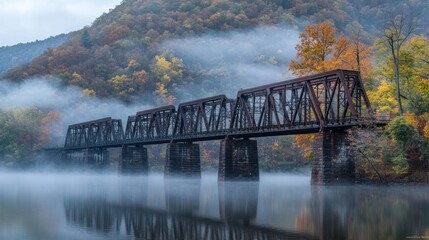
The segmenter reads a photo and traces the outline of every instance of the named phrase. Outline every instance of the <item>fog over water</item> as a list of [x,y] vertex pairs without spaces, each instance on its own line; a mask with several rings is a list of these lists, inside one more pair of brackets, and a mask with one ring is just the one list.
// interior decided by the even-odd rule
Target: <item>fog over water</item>
[[[302,236],[329,239],[403,239],[407,236],[426,236],[429,232],[429,200],[427,196],[428,186],[363,186],[359,185],[339,186],[309,186],[310,176],[279,174],[262,174],[260,182],[218,182],[215,174],[203,173],[201,180],[176,178],[164,180],[163,175],[154,173],[147,176],[122,176],[115,174],[53,174],[0,172],[0,202],[2,206],[2,213],[0,217],[0,238],[5,239],[143,239],[147,238],[156,239],[157,234],[169,234],[167,239],[178,239],[173,230],[179,230],[191,240],[193,235],[186,229],[198,229],[193,234],[204,234],[203,229],[209,229],[220,234],[251,232],[278,239],[282,236]],[[165,225],[155,225],[165,221]],[[218,239],[213,236],[207,239]]]

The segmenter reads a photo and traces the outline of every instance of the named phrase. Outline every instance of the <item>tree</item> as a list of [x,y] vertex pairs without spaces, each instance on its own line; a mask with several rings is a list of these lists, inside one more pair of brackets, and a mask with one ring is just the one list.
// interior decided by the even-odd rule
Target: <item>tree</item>
[[359,71],[364,71],[365,78],[372,69],[371,54],[372,48],[362,42],[363,31],[361,26],[355,23],[349,27],[352,35],[352,40],[341,33],[336,37],[336,29],[327,21],[320,24],[310,25],[306,26],[304,32],[300,33],[300,43],[295,47],[297,50],[297,60],[292,61],[289,68],[295,75],[302,76],[322,72],[339,68],[344,68]]
[[132,80],[130,79],[125,75],[116,75],[116,76],[109,80],[108,81],[108,82],[113,88],[115,96],[122,100],[126,101],[130,101],[132,95],[135,91]]
[[22,109],[15,109],[6,111],[0,110],[0,157],[2,161],[0,164],[9,167],[27,167],[32,163],[30,160],[35,150],[37,150],[49,143],[51,139],[51,135],[52,131],[58,131],[58,129],[55,125],[60,117],[58,113],[54,112],[45,113],[36,108],[24,108]]
[[[427,73],[429,70],[429,64],[427,60],[429,56],[429,51],[428,38],[418,35],[410,38],[403,45],[400,50],[398,62],[400,63],[398,69],[400,73],[399,84],[401,97],[407,100],[400,103],[404,109],[417,115],[421,115],[429,110],[429,77]],[[394,80],[396,76],[396,71],[394,67],[394,61],[392,57],[390,48],[384,39],[377,39],[375,45],[377,49],[375,57],[377,61],[375,72],[376,76],[380,79],[379,84],[375,90],[374,94],[368,94],[375,96],[370,98],[371,102],[384,102],[387,97],[391,98],[392,96],[395,101],[393,107],[390,100],[388,105],[394,108],[394,112],[399,113],[396,82]],[[391,85],[388,92],[380,93],[377,89],[386,84]],[[376,108],[383,107],[383,103]]]
[[399,114],[401,117],[404,113],[401,99],[400,80],[400,68],[399,70],[400,62],[400,52],[401,48],[406,41],[416,29],[417,26],[416,19],[410,17],[407,22],[404,15],[397,15],[387,21],[384,30],[384,39],[389,48],[393,62],[394,71],[395,73],[396,93],[397,103],[398,101]]
[[368,45],[363,43],[365,39],[371,39],[368,35],[360,24],[356,22],[352,22],[351,24],[346,27],[347,32],[350,37],[350,43],[342,61],[341,67],[346,67],[344,68],[355,70],[360,72],[363,79],[368,79],[368,75],[373,71],[372,56],[373,48]]
[[292,60],[289,68],[295,75],[302,76],[310,74],[318,73],[334,69],[339,66],[340,60],[348,46],[349,40],[343,35],[336,37],[336,29],[327,21],[322,23],[313,25],[307,25],[304,30],[299,36],[300,40],[300,44],[296,45],[297,55],[297,60]]
[[182,59],[175,57],[170,51],[166,51],[161,55],[155,56],[153,64],[151,66],[151,71],[154,77],[156,88],[154,93],[158,96],[158,102],[170,104],[174,102],[176,98],[172,94],[171,90],[175,89],[179,83],[183,82],[183,73],[184,65]]
[[91,43],[89,32],[86,30],[84,30],[81,37],[80,41],[81,45],[82,46],[86,48],[91,48],[92,46],[92,41]]

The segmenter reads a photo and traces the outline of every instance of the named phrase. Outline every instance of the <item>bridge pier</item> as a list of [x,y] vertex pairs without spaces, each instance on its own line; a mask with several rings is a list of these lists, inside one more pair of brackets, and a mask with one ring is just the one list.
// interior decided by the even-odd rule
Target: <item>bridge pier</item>
[[258,159],[257,140],[251,140],[247,139],[239,140],[229,139],[221,140],[219,162],[218,177],[218,181],[241,180],[259,180],[259,170]]
[[201,171],[200,150],[198,144],[186,143],[167,143],[167,148],[165,166],[165,170],[164,172],[165,176],[180,175],[196,176],[199,177],[201,176]]
[[349,144],[346,138],[347,132],[321,132],[315,134],[314,145],[314,155],[312,165],[311,184],[318,184],[347,183],[355,182],[355,165],[352,156],[347,148]]
[[136,145],[138,146],[123,146],[122,149],[122,157],[120,167],[122,173],[147,173],[148,171],[148,162],[147,149],[145,148],[141,145]]

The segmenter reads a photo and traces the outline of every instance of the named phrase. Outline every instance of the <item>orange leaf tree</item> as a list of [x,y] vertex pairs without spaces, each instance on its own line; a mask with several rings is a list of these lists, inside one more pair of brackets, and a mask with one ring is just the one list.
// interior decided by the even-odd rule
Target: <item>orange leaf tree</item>
[[[360,38],[354,37],[350,39],[342,34],[336,35],[336,29],[327,21],[319,24],[307,25],[304,30],[299,36],[300,42],[296,47],[297,53],[296,60],[291,61],[289,69],[294,75],[303,76],[327,71],[339,68],[368,71],[372,70],[370,47],[360,42]],[[297,135],[294,145],[300,148],[304,153],[307,160],[313,156],[312,149],[314,135]]]
[[311,25],[307,25],[304,30],[305,31],[299,34],[300,42],[296,47],[297,53],[296,60],[291,61],[289,69],[294,75],[303,76],[322,72],[340,68],[344,68],[354,70],[361,70],[368,71],[372,69],[370,47],[354,39],[352,40],[342,34],[336,35],[336,28],[332,26],[328,21],[323,22],[323,23]]

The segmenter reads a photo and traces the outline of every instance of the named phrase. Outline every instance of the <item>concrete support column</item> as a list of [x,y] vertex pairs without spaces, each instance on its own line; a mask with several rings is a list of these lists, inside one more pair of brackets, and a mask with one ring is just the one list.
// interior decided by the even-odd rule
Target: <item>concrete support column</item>
[[201,171],[200,150],[198,144],[186,143],[171,143],[167,144],[167,148],[165,166],[165,176],[180,175],[201,176]]
[[355,167],[353,159],[348,149],[348,143],[345,132],[321,132],[315,134],[314,147],[314,154],[312,166],[311,184],[323,184],[353,182],[355,181]]
[[139,145],[137,146],[123,146],[122,151],[122,157],[120,167],[120,171],[123,173],[147,173],[148,171],[148,162],[147,149],[142,146],[143,145]]
[[259,180],[259,170],[258,159],[257,140],[251,140],[247,139],[241,140],[225,139],[221,141],[220,152],[219,166],[218,173],[218,181],[239,180]]

